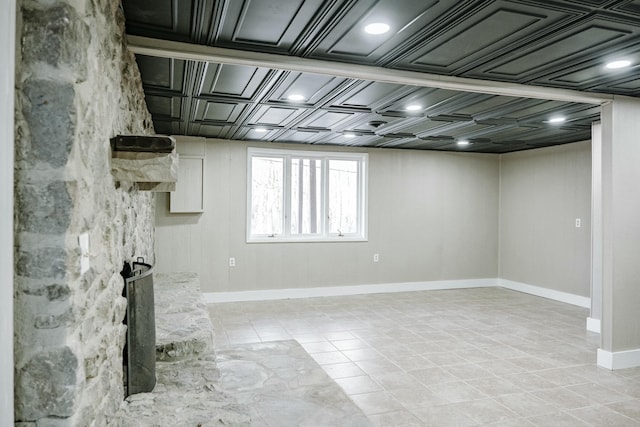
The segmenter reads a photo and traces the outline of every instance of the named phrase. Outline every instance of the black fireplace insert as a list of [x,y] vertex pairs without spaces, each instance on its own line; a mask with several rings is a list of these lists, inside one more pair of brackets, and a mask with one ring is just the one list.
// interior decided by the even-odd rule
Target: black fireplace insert
[[133,394],[152,391],[156,383],[156,347],[154,297],[153,282],[153,266],[144,262],[143,258],[139,258],[130,264],[125,262],[121,274],[125,282],[123,294],[127,300],[127,309],[124,322],[127,326],[127,335],[123,356],[125,397]]

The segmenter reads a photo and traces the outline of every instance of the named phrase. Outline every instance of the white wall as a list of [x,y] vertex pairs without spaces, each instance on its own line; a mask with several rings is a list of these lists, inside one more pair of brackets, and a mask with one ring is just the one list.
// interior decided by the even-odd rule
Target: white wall
[[[590,270],[591,154],[591,141],[501,155],[500,238],[500,277],[506,279],[586,297],[590,296]],[[581,227],[576,229],[575,222],[577,218],[581,218]]]
[[[159,195],[156,218],[156,251],[158,271],[195,271],[200,274],[203,291],[208,292],[297,288],[497,277],[498,241],[498,203],[499,157],[494,155],[447,153],[425,151],[378,149],[368,149],[369,159],[369,242],[337,243],[279,243],[249,244],[245,243],[246,205],[246,154],[249,144],[236,141],[208,140],[206,154],[206,186],[205,211],[202,215],[168,214],[168,195]],[[236,267],[228,267],[228,257],[236,257]],[[373,253],[380,253],[380,262],[373,263]],[[292,146],[296,149],[307,146]]]
[[6,426],[13,425],[13,271],[13,169],[14,147],[14,65],[15,55],[14,51],[15,41],[15,0],[0,0],[0,8],[3,12],[0,16],[0,65],[0,96],[0,163],[0,230],[0,345],[4,351],[0,361],[0,418],[0,425]]

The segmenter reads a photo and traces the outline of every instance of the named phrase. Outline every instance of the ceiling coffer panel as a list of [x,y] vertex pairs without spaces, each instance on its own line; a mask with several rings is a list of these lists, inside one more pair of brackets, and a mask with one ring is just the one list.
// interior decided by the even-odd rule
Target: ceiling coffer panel
[[623,43],[639,33],[632,26],[619,22],[595,18],[557,31],[546,37],[519,50],[507,55],[483,67],[483,71],[473,74],[481,77],[522,82],[526,82],[545,75],[580,64],[595,57],[604,62],[609,58],[602,56],[602,52],[609,52],[615,44]]
[[336,77],[309,73],[291,72],[287,72],[282,75],[277,84],[269,95],[268,101],[277,102],[288,102],[290,96],[297,95],[303,98],[301,102],[307,105],[317,105],[327,99],[328,96],[333,95],[336,91],[340,91],[351,84],[352,80]]
[[153,87],[157,89],[165,89],[171,91],[182,92],[185,68],[185,61],[181,60],[166,58],[162,58],[143,55],[137,55],[136,60],[142,77],[143,85],[149,87]]
[[122,2],[126,18],[127,29],[129,32],[144,35],[150,37],[163,38],[180,41],[188,41],[191,30],[193,4],[193,0],[140,0],[130,1],[126,0]]
[[[327,57],[338,57],[342,60],[377,62],[383,57],[395,51],[397,46],[411,43],[415,34],[436,20],[438,16],[446,11],[446,5],[436,0],[413,1],[409,0],[398,0],[394,2],[375,0],[360,0],[349,3],[348,9],[340,18],[331,23],[330,29],[309,56],[322,58]],[[390,32],[372,37],[363,30],[367,25],[380,22],[390,22]]]
[[225,5],[225,12],[219,25],[220,29],[216,40],[221,46],[232,44],[255,49],[266,49],[272,52],[288,53],[311,23],[322,10],[323,0],[226,0]]
[[395,62],[400,66],[421,71],[446,74],[459,74],[461,70],[468,70],[504,54],[521,48],[524,41],[530,41],[547,29],[569,20],[574,16],[541,7],[519,4],[514,2],[498,1],[476,10],[471,8],[465,20],[454,25],[444,25],[440,30],[427,35],[414,50]]
[[201,84],[198,85],[198,95],[215,95],[226,96],[246,100],[255,97],[258,90],[265,82],[269,70],[264,68],[238,65],[228,65],[207,63],[206,69],[202,77]]

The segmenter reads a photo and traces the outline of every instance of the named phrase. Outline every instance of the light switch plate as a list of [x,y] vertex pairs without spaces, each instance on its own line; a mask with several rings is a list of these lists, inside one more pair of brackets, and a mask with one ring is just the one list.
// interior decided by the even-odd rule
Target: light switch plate
[[89,254],[89,234],[85,232],[79,235],[79,244],[82,256],[88,256]]

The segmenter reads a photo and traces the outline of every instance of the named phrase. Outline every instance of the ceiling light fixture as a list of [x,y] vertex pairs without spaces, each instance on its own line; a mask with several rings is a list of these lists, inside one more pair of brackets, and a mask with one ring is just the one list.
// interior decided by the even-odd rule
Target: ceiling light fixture
[[412,105],[408,105],[406,108],[407,111],[418,111],[422,109],[422,106],[418,104],[410,104]]
[[299,94],[292,94],[287,96],[287,99],[293,101],[303,101],[306,99],[303,95]]
[[382,23],[373,23],[369,24],[364,27],[364,31],[369,34],[376,35],[378,35],[386,33],[390,30],[390,26],[388,24]]
[[625,68],[631,65],[631,61],[629,60],[618,60],[614,61],[611,61],[606,64],[606,68],[611,69],[616,69]]
[[458,142],[457,140],[457,145],[460,146],[466,146],[470,145],[470,141],[466,140],[459,140]]
[[559,123],[565,122],[566,119],[563,117],[555,117],[550,119],[546,122],[554,124]]
[[347,133],[343,135],[347,138],[355,138],[356,136],[355,134],[351,133]]
[[267,131],[267,129],[263,128],[255,128],[254,131],[258,133],[266,133]]

